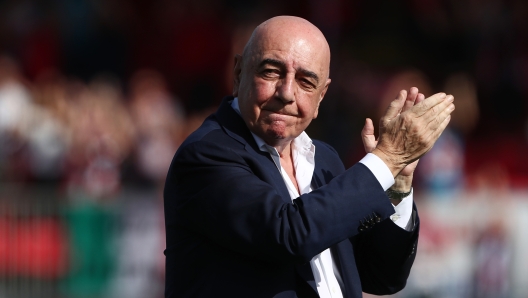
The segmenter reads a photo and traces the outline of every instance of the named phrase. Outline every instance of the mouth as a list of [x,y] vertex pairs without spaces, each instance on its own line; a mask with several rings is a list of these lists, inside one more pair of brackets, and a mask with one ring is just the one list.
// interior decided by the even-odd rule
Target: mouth
[[288,116],[297,117],[297,115],[296,114],[290,113],[283,111],[276,111],[264,109],[265,110],[262,110],[267,112],[271,115]]

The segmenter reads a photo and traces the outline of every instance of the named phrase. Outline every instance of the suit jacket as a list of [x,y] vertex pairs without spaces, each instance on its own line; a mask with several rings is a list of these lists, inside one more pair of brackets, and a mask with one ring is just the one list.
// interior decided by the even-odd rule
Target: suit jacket
[[315,167],[312,183],[313,191],[302,195],[292,202],[282,177],[269,155],[259,150],[253,137],[242,119],[230,106],[233,97],[226,97],[217,112],[206,119],[199,129],[189,136],[176,153],[169,170],[164,192],[166,235],[166,297],[319,297],[309,262],[315,255],[330,247],[342,281],[344,297],[361,297],[363,291],[381,295],[397,292],[404,287],[415,255],[419,221],[414,210],[414,230],[408,232],[395,225],[388,217],[395,212],[381,186],[369,169],[360,162],[346,171],[334,149],[322,142],[316,141]]

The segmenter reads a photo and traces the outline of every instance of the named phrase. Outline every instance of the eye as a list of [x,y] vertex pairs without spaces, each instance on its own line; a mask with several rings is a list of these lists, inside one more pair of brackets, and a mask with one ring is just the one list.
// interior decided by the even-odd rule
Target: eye
[[315,89],[316,87],[316,86],[313,82],[308,79],[304,78],[301,78],[298,80],[300,85],[305,89]]
[[261,71],[261,75],[265,78],[275,78],[280,76],[280,74],[278,70],[277,69],[267,68],[268,69],[264,69]]

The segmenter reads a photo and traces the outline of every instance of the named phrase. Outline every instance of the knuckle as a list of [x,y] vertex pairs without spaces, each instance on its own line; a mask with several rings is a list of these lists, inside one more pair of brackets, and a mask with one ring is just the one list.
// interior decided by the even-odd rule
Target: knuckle
[[390,107],[393,108],[398,108],[399,106],[398,102],[397,101],[393,101],[390,103]]
[[412,115],[408,113],[405,113],[401,115],[402,119],[402,122],[406,124],[408,124],[412,123],[412,119],[413,119]]

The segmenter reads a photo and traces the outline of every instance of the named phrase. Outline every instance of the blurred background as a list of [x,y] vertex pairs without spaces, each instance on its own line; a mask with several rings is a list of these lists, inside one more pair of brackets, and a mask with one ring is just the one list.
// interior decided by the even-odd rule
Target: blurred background
[[233,55],[240,52],[255,26],[271,16],[286,14],[305,17],[324,31],[332,50],[331,85],[317,118],[308,129],[310,137],[324,140],[335,147],[348,167],[365,155],[359,134],[366,117],[378,120],[390,100],[401,90],[416,86],[427,96],[440,91],[454,94],[457,108],[450,125],[432,150],[419,163],[414,186],[422,222],[417,258],[406,289],[393,297],[528,297],[528,192],[528,2],[523,0],[354,0],[252,1],[230,0],[4,0],[0,2],[0,298],[163,297],[164,280],[164,228],[162,198],[164,180],[171,158],[184,138],[201,124],[204,118],[215,110],[224,95],[231,94]]

